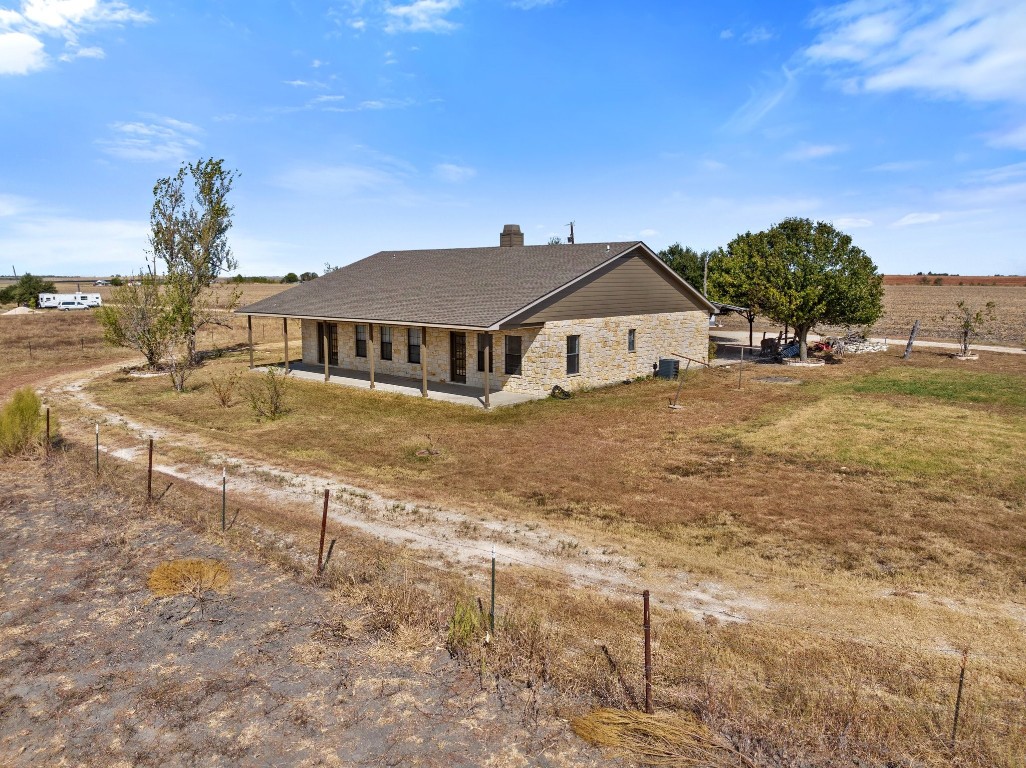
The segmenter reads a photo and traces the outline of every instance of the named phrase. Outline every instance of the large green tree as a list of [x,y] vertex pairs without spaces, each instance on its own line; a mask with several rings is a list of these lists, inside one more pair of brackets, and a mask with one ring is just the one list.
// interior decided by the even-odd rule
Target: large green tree
[[15,303],[19,305],[33,305],[40,293],[56,293],[55,284],[51,281],[46,281],[29,273],[25,273],[19,279],[17,283],[0,290],[0,303]]
[[701,254],[690,247],[681,246],[680,243],[675,243],[657,253],[659,258],[679,275],[694,287],[701,291],[704,286],[704,260],[708,254]]
[[740,235],[728,245],[727,254],[716,271],[730,276],[725,280],[733,290],[747,295],[751,306],[771,320],[793,326],[798,339],[801,360],[807,359],[807,335],[818,324],[845,325],[870,325],[882,314],[883,279],[870,257],[852,242],[852,238],[825,222],[814,222],[805,218],[788,218],[763,233]]

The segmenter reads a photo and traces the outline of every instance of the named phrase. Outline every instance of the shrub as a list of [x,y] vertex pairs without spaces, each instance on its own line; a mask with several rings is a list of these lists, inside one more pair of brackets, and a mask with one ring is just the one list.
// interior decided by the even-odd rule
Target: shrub
[[258,380],[251,382],[247,390],[247,395],[253,410],[257,417],[274,421],[284,415],[287,411],[286,401],[290,383],[287,372],[275,367],[270,367]]
[[44,418],[41,413],[41,401],[37,394],[28,386],[16,391],[11,399],[0,412],[0,454],[10,456],[19,454],[40,443],[44,429]]
[[211,379],[211,385],[213,389],[216,402],[223,408],[231,408],[236,402],[236,389],[242,374],[238,371],[233,371],[221,376],[213,376]]
[[707,362],[711,362],[716,359],[717,351],[718,348],[716,342],[710,341],[708,345],[708,358]]

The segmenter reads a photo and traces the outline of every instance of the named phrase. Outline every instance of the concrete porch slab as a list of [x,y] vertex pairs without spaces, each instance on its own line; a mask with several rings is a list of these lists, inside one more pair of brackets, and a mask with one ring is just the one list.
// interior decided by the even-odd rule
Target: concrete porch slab
[[[370,381],[368,372],[334,367],[329,367],[329,381],[325,382],[323,365],[312,365],[295,361],[289,364],[291,374],[297,378],[354,388],[368,390]],[[484,408],[484,397],[482,388],[451,383],[428,381],[428,399],[437,400],[460,405]],[[375,372],[375,391],[386,392],[421,398],[421,380],[379,373]],[[493,389],[490,394],[490,407],[493,409],[546,398],[544,394],[536,395],[510,392]],[[260,366],[254,370],[267,370],[268,366]],[[276,364],[276,368],[283,368],[284,364]]]

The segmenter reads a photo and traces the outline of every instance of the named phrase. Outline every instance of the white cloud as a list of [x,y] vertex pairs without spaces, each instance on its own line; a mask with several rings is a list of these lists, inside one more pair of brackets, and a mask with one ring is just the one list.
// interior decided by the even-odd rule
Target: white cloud
[[107,56],[102,48],[93,46],[94,47],[76,48],[68,51],[60,56],[61,62],[68,62],[78,58],[103,59]]
[[1007,130],[990,134],[988,142],[991,146],[1003,148],[1009,148],[1022,150],[1026,150],[1026,121],[1020,125]]
[[914,4],[905,0],[853,0],[816,13],[811,22],[822,30],[816,42],[805,51],[806,57],[814,62],[838,68],[852,90],[877,91],[913,90],[932,95],[983,101],[1026,102],[1026,51],[1021,30],[1026,29],[1026,5],[1020,0],[943,0],[935,4]]
[[443,163],[435,166],[434,173],[437,178],[448,183],[459,183],[467,181],[473,178],[477,173],[476,169],[470,167],[447,163]]
[[943,216],[939,213],[926,213],[918,212],[907,214],[890,225],[897,228],[908,226],[931,223],[939,221]]
[[326,166],[303,166],[292,169],[279,176],[277,180],[279,185],[293,191],[309,194],[330,194],[340,197],[348,197],[370,193],[381,193],[397,191],[402,187],[402,175],[393,169],[382,168],[366,165],[347,164]]
[[714,172],[723,170],[728,167],[725,163],[712,159],[706,158],[701,161],[700,165],[705,170]]
[[836,145],[804,145],[786,154],[785,158],[792,160],[808,160],[821,158],[836,154],[845,150],[844,147]]
[[151,122],[118,122],[109,126],[114,134],[112,138],[101,140],[97,142],[107,154],[126,160],[158,162],[172,161],[177,162],[184,160],[194,154],[201,145],[196,136],[202,132],[197,126],[171,118],[150,116]]
[[856,217],[842,217],[837,219],[833,222],[835,226],[842,230],[862,228],[867,228],[873,226],[873,222],[869,219]]
[[748,45],[753,45],[771,40],[776,36],[764,26],[757,26],[745,32],[741,37],[742,42]]
[[77,274],[86,263],[95,269],[104,264],[109,268],[99,270],[127,273],[141,266],[145,258],[149,225],[145,220],[138,221],[118,219],[95,220],[55,215],[36,210],[3,222],[0,226],[0,249],[24,270],[29,267],[34,272],[54,274]]
[[723,29],[719,34],[719,38],[722,40],[726,40],[730,39],[734,37],[734,32],[730,29]]
[[560,0],[513,0],[510,3],[511,6],[522,10],[528,10],[555,5]]
[[783,66],[779,73],[770,74],[765,77],[766,82],[759,89],[752,89],[749,99],[728,119],[725,127],[730,130],[742,133],[752,130],[774,109],[793,95],[797,87],[794,72]]
[[24,0],[20,12],[7,9],[0,9],[0,56],[0,74],[25,74],[43,68],[50,61],[45,49],[47,37],[64,41],[64,51],[57,60],[68,62],[81,58],[104,59],[104,50],[98,46],[81,46],[79,40],[82,35],[90,34],[107,27],[147,23],[152,20],[148,14],[134,9],[121,1],[103,2],[99,0]]
[[0,33],[0,75],[23,75],[42,68],[46,66],[47,58],[43,44],[38,38],[23,32]]
[[658,235],[659,233],[656,229],[647,228],[640,231],[639,234],[640,237],[652,237]]
[[927,164],[923,161],[892,161],[873,166],[868,170],[879,172],[904,172],[918,169]]
[[385,6],[386,22],[385,31],[390,33],[407,32],[431,32],[438,33],[451,32],[459,26],[445,17],[447,14],[461,6],[461,0],[414,0],[406,5],[395,5],[389,4]]

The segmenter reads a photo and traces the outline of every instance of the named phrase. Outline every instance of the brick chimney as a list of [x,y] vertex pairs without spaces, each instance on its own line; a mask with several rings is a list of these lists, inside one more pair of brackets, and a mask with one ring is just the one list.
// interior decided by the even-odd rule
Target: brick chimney
[[519,225],[513,224],[505,224],[500,235],[500,247],[515,247],[524,246],[524,235],[521,231]]

